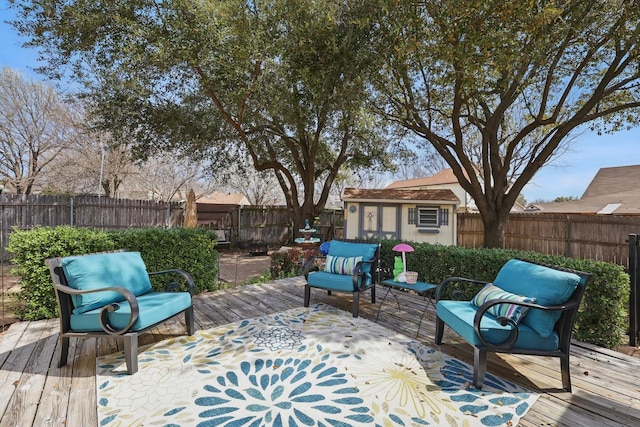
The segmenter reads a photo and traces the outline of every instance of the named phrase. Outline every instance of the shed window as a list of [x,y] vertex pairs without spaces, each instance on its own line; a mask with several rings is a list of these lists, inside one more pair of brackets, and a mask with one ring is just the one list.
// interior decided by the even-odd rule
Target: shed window
[[431,226],[439,226],[439,207],[417,207],[416,212],[417,210],[416,224],[418,227]]
[[408,217],[409,218],[408,223],[416,226],[417,227],[436,227],[449,225],[449,209],[432,206],[418,206],[415,208],[409,208]]

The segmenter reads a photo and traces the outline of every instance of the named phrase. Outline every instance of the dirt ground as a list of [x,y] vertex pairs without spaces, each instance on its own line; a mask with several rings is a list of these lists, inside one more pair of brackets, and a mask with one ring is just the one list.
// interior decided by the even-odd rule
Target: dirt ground
[[245,252],[230,250],[220,251],[220,279],[226,283],[243,283],[251,279],[260,277],[270,269],[270,257],[267,255],[251,255]]
[[12,311],[15,306],[15,296],[19,291],[18,280],[16,277],[9,275],[9,268],[4,264],[2,270],[0,273],[0,332],[4,331],[9,325],[17,321],[17,318],[12,313]]

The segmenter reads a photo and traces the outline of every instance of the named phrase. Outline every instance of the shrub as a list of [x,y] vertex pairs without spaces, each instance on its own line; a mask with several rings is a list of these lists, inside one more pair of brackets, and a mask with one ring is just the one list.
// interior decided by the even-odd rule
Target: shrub
[[[11,234],[7,250],[13,253],[13,262],[16,266],[11,272],[20,278],[21,290],[19,295],[20,307],[16,314],[23,320],[34,320],[57,317],[57,304],[49,272],[45,262],[46,258],[61,257],[113,250],[123,248],[134,251],[140,251],[149,271],[156,271],[179,268],[186,270],[193,276],[197,292],[215,289],[218,272],[218,253],[214,250],[216,238],[215,232],[199,229],[164,229],[152,228],[106,232],[89,228],[76,228],[69,226],[39,227],[29,230],[14,229]],[[155,290],[163,289],[164,284],[152,277],[152,283]]]
[[[190,273],[195,281],[195,293],[215,290],[217,285],[219,264],[218,259],[219,255],[215,248],[217,236],[214,230],[199,228],[174,228],[170,229],[152,228],[144,228],[109,232],[111,237],[115,243],[115,247],[140,252],[149,271],[161,271],[171,269],[182,269]],[[151,277],[153,289],[157,291],[163,290],[167,280],[171,280],[170,276],[163,278]]]
[[291,248],[289,251],[275,252],[270,255],[271,260],[270,269],[270,275],[272,279],[276,279],[299,276],[303,274],[304,261],[310,255],[298,248]]
[[12,229],[6,250],[13,253],[13,262],[16,266],[11,272],[20,278],[21,292],[17,295],[21,306],[16,314],[22,320],[36,320],[57,317],[57,304],[48,268],[45,263],[46,258],[67,256],[77,254],[106,251],[115,249],[113,241],[107,233],[98,230],[86,228],[76,228],[69,226],[54,227],[39,227],[29,230]]

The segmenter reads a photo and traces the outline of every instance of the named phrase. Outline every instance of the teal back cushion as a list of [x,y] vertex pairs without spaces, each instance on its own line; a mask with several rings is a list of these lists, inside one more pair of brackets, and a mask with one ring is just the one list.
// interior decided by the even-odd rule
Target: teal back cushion
[[[546,306],[562,304],[570,298],[580,281],[580,275],[518,260],[512,259],[505,264],[499,272],[493,283],[500,288],[511,293],[528,297],[535,298],[537,304]],[[552,334],[555,324],[561,315],[560,311],[547,312],[537,309],[531,309],[526,316],[522,319],[522,323],[526,324],[536,331],[543,337],[547,337]]]
[[[373,243],[345,242],[337,240],[332,240],[329,246],[329,251],[328,255],[335,257],[362,257],[362,261],[370,261],[374,258],[379,244]],[[363,264],[361,271],[366,273],[370,272],[371,266],[370,264]]]
[[[151,285],[146,267],[139,252],[118,252],[114,253],[95,254],[66,257],[60,261],[69,287],[80,290],[90,290],[108,287],[124,287],[131,291],[134,295],[138,296],[151,291]],[[120,293],[112,291],[107,291],[71,296],[75,307],[74,314],[79,314],[115,302],[123,301],[124,297]]]

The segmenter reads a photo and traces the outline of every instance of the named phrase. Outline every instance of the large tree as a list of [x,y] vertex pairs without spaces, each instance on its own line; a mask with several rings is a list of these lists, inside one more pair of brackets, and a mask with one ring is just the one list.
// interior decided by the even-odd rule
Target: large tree
[[48,166],[64,149],[77,140],[80,128],[75,109],[64,101],[53,87],[28,79],[18,71],[5,67],[0,70],[0,180],[7,189],[18,194],[30,194]]
[[134,137],[136,154],[142,158],[155,150],[181,150],[210,157],[221,171],[241,153],[248,152],[257,171],[272,170],[284,194],[296,226],[317,215],[323,207],[336,176],[343,165],[370,166],[385,158],[385,141],[375,129],[376,122],[365,108],[369,88],[364,77],[378,58],[370,53],[371,35],[382,9],[376,1],[305,0],[209,1],[167,0],[75,1],[42,0],[11,3],[22,11],[16,27],[37,46],[48,63],[45,71],[53,77],[67,71],[74,80],[83,83],[84,93],[105,127],[116,135],[119,129]]
[[424,144],[432,145],[451,167],[462,186],[474,198],[484,224],[484,245],[491,247],[502,247],[509,212],[526,183],[561,150],[576,129],[595,128],[611,132],[622,126],[637,124],[640,104],[640,69],[638,44],[640,40],[640,2],[635,0],[575,1],[541,0],[537,1],[471,0],[426,0],[417,2],[399,2],[392,15],[384,21],[380,55],[388,60],[377,84],[381,94],[381,108],[386,117],[420,137]]

